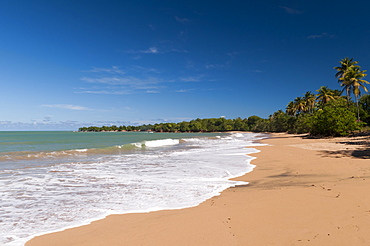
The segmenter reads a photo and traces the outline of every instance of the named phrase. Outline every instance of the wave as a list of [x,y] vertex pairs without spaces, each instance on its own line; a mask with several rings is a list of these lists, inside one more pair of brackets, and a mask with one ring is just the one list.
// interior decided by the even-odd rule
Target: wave
[[158,140],[155,140],[145,141],[131,144],[138,148],[149,147],[153,148],[158,147],[168,146],[172,145],[176,145],[180,143],[182,141],[179,139],[162,139]]
[[37,152],[27,151],[23,151],[9,152],[1,153],[0,158],[0,162],[9,161],[22,161],[26,160],[49,159],[64,159],[101,155],[117,155],[127,153],[138,149],[153,148],[163,147],[176,145],[184,141],[180,139],[161,139],[159,140],[152,140],[133,143],[101,148],[81,149],[66,150],[56,151],[41,151]]

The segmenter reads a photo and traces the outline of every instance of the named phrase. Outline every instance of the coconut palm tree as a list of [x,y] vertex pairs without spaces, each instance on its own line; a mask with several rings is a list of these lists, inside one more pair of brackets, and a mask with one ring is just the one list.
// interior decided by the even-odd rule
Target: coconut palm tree
[[335,75],[336,78],[338,78],[338,82],[340,82],[340,78],[344,77],[345,73],[347,72],[350,67],[359,67],[359,66],[355,64],[358,64],[358,61],[353,61],[353,58],[349,59],[350,58],[346,57],[339,62],[341,66],[337,67],[333,67],[338,71]]
[[293,101],[290,101],[286,108],[286,113],[291,116],[296,116],[297,112],[296,108]]
[[338,97],[336,90],[333,90],[329,88],[326,86],[321,86],[318,91],[316,98],[321,106],[322,107],[328,102]]
[[310,113],[312,113],[315,107],[316,99],[315,95],[310,91],[309,91],[305,93],[303,99],[305,101],[306,105],[306,111]]
[[368,75],[364,73],[367,71],[365,70],[361,70],[359,66],[355,66],[357,67],[352,67],[348,68],[345,74],[340,78],[341,84],[341,85],[347,93],[347,97],[348,99],[350,95],[352,92],[355,97],[355,101],[356,103],[358,120],[360,120],[359,113],[359,108],[358,99],[361,94],[361,88],[366,92],[368,92],[368,90],[364,84],[370,84],[367,80],[362,79]]
[[306,100],[305,102],[304,98],[300,97],[296,97],[294,100],[294,104],[297,111],[297,112],[301,113],[302,112],[306,112],[307,109],[306,104]]
[[[338,67],[333,67],[338,71],[335,75],[336,78],[338,78],[338,83],[342,83],[342,79],[343,79],[350,69],[355,68],[360,68],[360,66],[355,64],[358,64],[358,61],[353,61],[353,58],[350,59],[347,57],[338,62],[342,65]],[[346,90],[347,101],[349,104],[350,100],[350,93],[349,89],[351,88],[346,87],[348,88],[343,88],[343,91]]]

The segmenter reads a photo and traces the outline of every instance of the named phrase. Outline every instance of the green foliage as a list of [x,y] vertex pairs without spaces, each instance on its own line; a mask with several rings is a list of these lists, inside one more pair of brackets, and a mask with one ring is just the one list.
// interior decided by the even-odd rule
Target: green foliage
[[368,94],[362,96],[359,101],[360,111],[360,117],[363,121],[367,123],[367,125],[370,125],[370,95]]
[[336,107],[328,106],[314,113],[310,119],[311,123],[311,127],[310,134],[314,136],[344,136],[349,134],[357,130],[361,129],[362,124],[356,120],[356,115],[348,109],[343,107]]
[[329,88],[326,86],[321,86],[317,91],[318,93],[316,98],[317,100],[317,106],[320,108],[324,107],[329,101],[334,100],[339,98],[341,94],[341,92],[337,90],[333,90]]
[[212,132],[237,131],[244,131],[249,130],[248,119],[241,119],[240,117],[235,119],[216,118],[204,119],[196,119],[189,122],[184,121],[179,123],[161,123],[153,125],[129,126],[109,126],[95,127],[97,126],[83,127],[79,128],[79,131],[91,132],[112,131],[145,131],[168,132]]
[[363,110],[364,110],[369,113],[370,113],[370,96],[368,93],[367,95],[363,95],[360,99],[359,102]]
[[251,131],[256,132],[269,132],[270,130],[270,125],[269,120],[265,119],[260,118],[262,119],[255,123],[256,124],[252,126]]
[[311,122],[310,120],[312,116],[312,114],[302,114],[298,116],[299,117],[289,119],[290,123],[290,128],[288,129],[288,133],[301,134],[305,133],[309,133],[311,129]]
[[280,110],[269,116],[269,128],[268,130],[272,132],[287,132],[291,127],[291,120],[289,119],[293,118],[282,111]]
[[261,122],[265,120],[265,119],[262,118],[254,115],[252,116],[250,116],[247,120],[248,129],[252,131],[256,131],[257,125],[261,123]]

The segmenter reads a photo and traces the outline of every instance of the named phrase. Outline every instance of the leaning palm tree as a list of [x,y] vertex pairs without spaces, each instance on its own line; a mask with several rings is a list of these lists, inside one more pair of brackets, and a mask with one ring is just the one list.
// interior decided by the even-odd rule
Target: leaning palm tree
[[329,88],[326,86],[321,86],[318,91],[317,97],[316,98],[321,106],[322,107],[328,102],[333,99],[337,98],[336,91]]
[[365,92],[369,92],[364,84],[370,84],[367,80],[362,79],[368,75],[364,73],[367,71],[365,70],[361,70],[358,66],[356,67],[350,67],[340,80],[341,81],[341,85],[347,93],[347,98],[349,98],[352,92],[355,97],[355,101],[356,103],[358,120],[360,120],[359,113],[359,106],[358,99],[361,94],[361,87]]

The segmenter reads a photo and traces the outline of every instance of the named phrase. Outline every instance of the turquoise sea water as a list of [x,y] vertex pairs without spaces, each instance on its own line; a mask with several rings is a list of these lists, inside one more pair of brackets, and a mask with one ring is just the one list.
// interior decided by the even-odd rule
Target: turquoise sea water
[[137,149],[130,143],[140,143],[144,141],[170,139],[176,139],[205,136],[210,137],[223,135],[212,133],[160,133],[138,132],[88,132],[42,131],[0,131],[0,170],[17,168],[21,166],[26,167],[34,165],[45,165],[62,161],[74,161],[80,157],[85,159],[88,157],[93,158],[99,155],[118,154]]
[[176,139],[204,136],[219,136],[223,134],[219,133],[160,133],[138,132],[76,132],[54,131],[15,131],[1,132],[0,130],[0,155],[4,155],[13,152],[45,152],[81,149],[103,148],[139,142],[146,140],[150,140],[167,139],[171,138]]
[[254,166],[248,163],[253,159],[246,154],[257,152],[252,146],[258,146],[254,141],[265,137],[257,134],[245,133],[224,134],[218,133],[158,133],[136,132],[103,132],[99,133],[71,132],[0,132],[0,245],[13,246],[21,245],[34,236],[86,224],[111,214],[154,211],[164,209],[174,209],[195,206],[229,187],[246,183],[228,180],[252,170]]

